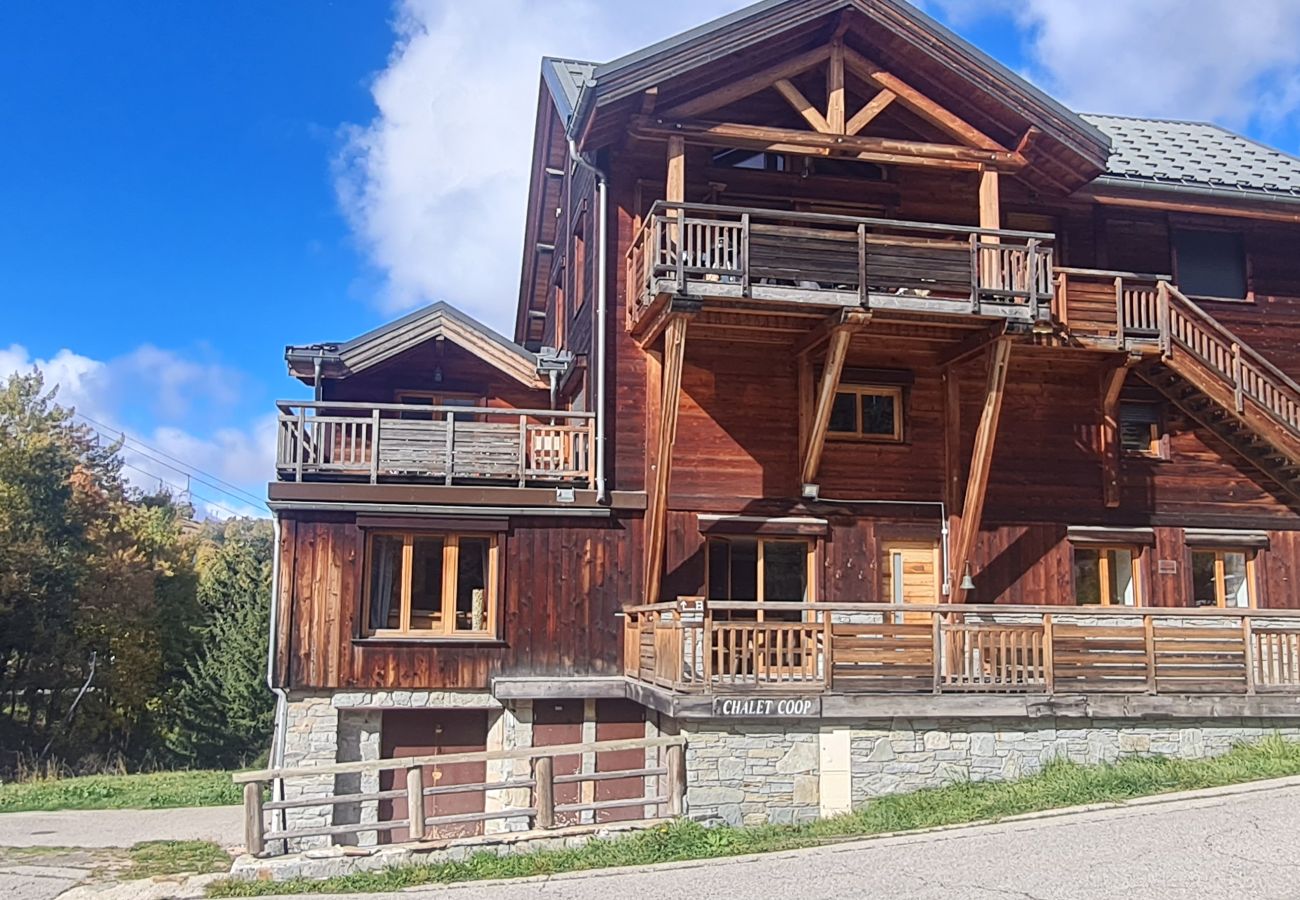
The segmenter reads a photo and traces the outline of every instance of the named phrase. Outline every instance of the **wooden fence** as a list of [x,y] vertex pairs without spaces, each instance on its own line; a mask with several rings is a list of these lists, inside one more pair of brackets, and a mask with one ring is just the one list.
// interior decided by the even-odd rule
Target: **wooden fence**
[[432,480],[450,484],[466,481],[527,485],[533,483],[591,483],[594,465],[594,414],[585,412],[330,402],[298,403],[287,401],[279,403],[277,467],[281,480],[298,481],[327,478],[365,480],[375,484],[382,480]]
[[694,598],[673,603],[634,607],[625,611],[625,673],[630,677],[674,691],[711,693],[744,690],[855,693],[1088,693],[1223,694],[1300,693],[1300,610],[1161,609],[938,605],[822,604],[707,602]]
[[[398,836],[413,843],[465,836],[467,825],[476,828],[488,822],[513,822],[533,830],[550,830],[585,813],[595,820],[607,812],[633,810],[635,819],[670,818],[682,815],[685,792],[685,737],[678,736],[450,754],[237,773],[233,781],[244,785],[245,839],[249,854],[267,856],[270,845],[281,844],[286,852],[297,842],[312,838],[343,839],[368,834]],[[577,755],[643,750],[659,761],[627,768],[556,775],[557,760]],[[509,775],[470,784],[439,784],[448,767],[515,761],[528,763],[528,775]],[[641,784],[636,796],[580,802],[557,802],[557,787],[613,782]],[[483,812],[428,814],[428,798],[476,798]],[[332,787],[342,780],[382,782],[384,773],[391,773],[391,790],[320,790],[321,779],[329,779]],[[323,809],[330,822],[267,827],[270,819],[305,812],[318,820]],[[357,810],[370,807],[375,815],[350,817],[368,821],[340,821],[336,811],[345,807]],[[266,801],[267,788],[274,782],[283,782],[292,799]],[[493,809],[487,809],[489,795],[498,800]],[[384,816],[385,807],[395,813]]]

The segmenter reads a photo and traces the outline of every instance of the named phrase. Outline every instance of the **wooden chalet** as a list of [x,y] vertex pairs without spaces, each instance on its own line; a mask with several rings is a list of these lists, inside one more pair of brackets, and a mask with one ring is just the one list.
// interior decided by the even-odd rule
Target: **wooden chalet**
[[684,815],[737,823],[802,820],[949,777],[992,777],[988,747],[1038,766],[1042,740],[1084,762],[1132,751],[1203,753],[1256,733],[1300,729],[1300,214],[1300,161],[1211,124],[1077,115],[902,0],[768,0],[610,63],[543,60],[519,302],[511,341],[441,303],[346,343],[290,347],[288,367],[314,399],[281,403],[276,481],[269,492],[280,530],[270,676],[281,697],[274,770],[249,778],[291,786],[255,818],[257,848],[463,836]]

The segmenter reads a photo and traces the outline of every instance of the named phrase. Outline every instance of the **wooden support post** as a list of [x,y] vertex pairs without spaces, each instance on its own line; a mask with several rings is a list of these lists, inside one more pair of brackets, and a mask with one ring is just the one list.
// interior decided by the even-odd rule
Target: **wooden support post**
[[446,429],[445,464],[445,485],[449,486],[453,485],[455,457],[454,453],[455,435],[455,418],[453,412],[448,412],[445,417]]
[[265,852],[263,803],[262,798],[264,783],[258,782],[245,783],[243,790],[245,821],[245,841],[247,853],[255,857],[260,856]]
[[964,602],[965,594],[960,585],[962,575],[973,551],[981,520],[1004,395],[1011,348],[1009,339],[1003,338],[994,343],[990,349],[985,400],[976,434],[960,523],[954,543],[952,557],[953,602]]
[[842,135],[846,133],[845,67],[844,63],[845,55],[843,37],[838,37],[832,42],[831,55],[827,72],[827,107],[826,122],[831,133]]
[[[943,370],[942,377],[944,389],[944,441],[945,461],[944,470],[945,484],[944,499],[946,507],[948,533],[950,540],[960,531],[964,478],[962,459],[962,446],[960,400],[960,378],[955,368],[951,366]],[[956,586],[952,571],[944,574],[946,591],[945,600],[951,598]]]
[[1045,684],[1045,693],[1050,694],[1054,693],[1054,652],[1053,648],[1054,634],[1053,617],[1051,613],[1043,615],[1043,668]]
[[849,328],[839,328],[832,333],[827,353],[808,441],[805,451],[801,477],[803,485],[813,484],[819,468],[836,393],[852,333]]
[[518,483],[520,488],[526,487],[527,483],[527,475],[528,435],[527,416],[519,416],[519,476]]
[[676,818],[685,815],[686,774],[685,767],[685,747],[680,744],[673,744],[666,749],[667,789],[667,811],[669,816]]
[[1256,667],[1253,634],[1253,624],[1249,615],[1242,615],[1243,648],[1245,667],[1246,689],[1247,695],[1256,695]]
[[[979,194],[979,220],[981,229],[1001,229],[1000,192],[1000,177],[996,170],[989,168],[983,168],[980,173]],[[985,288],[1001,288],[1001,268],[999,256],[1000,251],[996,250],[980,253],[981,282]],[[997,237],[980,235],[979,242],[986,245],[996,245],[1001,242]]]
[[943,662],[943,645],[942,614],[935,611],[932,615],[932,693],[940,694],[942,689],[944,669]]
[[1103,494],[1105,507],[1116,508],[1120,505],[1119,459],[1119,401],[1130,367],[1125,365],[1103,372],[1101,378],[1101,417],[1099,431],[1099,451],[1102,460]]
[[[686,159],[685,139],[680,136],[670,136],[667,141],[667,169],[665,199],[668,203],[685,203]],[[682,272],[685,263],[682,225],[670,224],[668,229],[667,244],[673,255],[673,262],[678,282],[676,289],[680,293],[685,289]],[[667,214],[668,221],[683,219],[685,214],[683,210],[669,210]]]
[[370,454],[371,471],[370,476],[371,484],[377,484],[380,470],[380,462],[381,418],[380,411],[377,409],[372,412],[372,420]]
[[660,426],[653,485],[648,500],[645,534],[646,546],[645,603],[658,603],[664,564],[667,510],[673,449],[675,445],[687,326],[687,319],[679,314],[671,319],[665,329],[664,341],[662,389],[660,395]]
[[539,829],[551,829],[555,827],[554,770],[554,757],[544,756],[536,759],[534,763],[534,791],[535,827]]
[[424,805],[424,790],[423,769],[419,766],[411,766],[406,771],[406,786],[409,826],[409,840],[413,842],[423,841],[426,836],[426,829]]
[[1150,615],[1144,615],[1143,620],[1145,659],[1147,678],[1147,693],[1151,695],[1157,694],[1158,688],[1155,647],[1154,626],[1154,618]]

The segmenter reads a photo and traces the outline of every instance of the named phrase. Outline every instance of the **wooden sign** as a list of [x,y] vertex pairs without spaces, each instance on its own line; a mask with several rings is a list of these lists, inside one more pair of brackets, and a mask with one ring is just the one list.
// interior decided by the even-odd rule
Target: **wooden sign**
[[714,697],[711,711],[715,717],[726,719],[798,719],[819,717],[821,713],[821,697],[753,697],[738,696],[734,697]]

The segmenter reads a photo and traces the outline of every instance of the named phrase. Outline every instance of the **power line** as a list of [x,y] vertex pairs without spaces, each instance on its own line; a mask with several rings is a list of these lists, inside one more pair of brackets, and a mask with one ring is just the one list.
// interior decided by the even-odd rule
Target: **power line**
[[[242,503],[251,503],[262,508],[266,508],[266,501],[210,473],[195,467],[128,434],[123,430],[114,429],[80,413],[75,414],[88,422],[99,437],[111,441],[116,440],[116,434],[120,434],[124,443],[132,442],[140,446],[127,448],[133,452],[165,468],[192,479]],[[156,454],[187,468],[180,468],[150,454]]]
[[164,485],[182,494],[187,494],[191,497],[202,501],[234,518],[242,518],[241,514],[211,499],[196,493],[189,487],[183,488],[166,480],[155,474],[124,461],[122,466],[133,470],[158,481],[160,485]]

